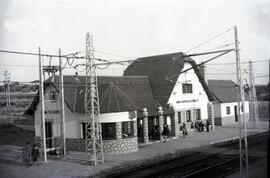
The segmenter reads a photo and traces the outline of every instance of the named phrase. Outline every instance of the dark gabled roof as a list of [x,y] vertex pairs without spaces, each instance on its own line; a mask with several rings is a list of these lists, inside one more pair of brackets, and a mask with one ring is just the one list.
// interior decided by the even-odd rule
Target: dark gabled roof
[[[215,95],[220,101],[220,102],[225,103],[237,102],[238,101],[237,90],[236,86],[238,86],[231,80],[208,80],[208,86],[209,88]],[[248,100],[248,96],[246,93],[245,96],[246,100]]]
[[166,106],[173,89],[178,78],[178,77],[182,70],[185,62],[189,63],[193,67],[194,71],[203,87],[210,101],[213,101],[215,97],[213,93],[209,90],[203,76],[199,70],[198,66],[194,60],[188,57],[183,53],[173,53],[161,55],[147,57],[139,58],[135,61],[129,66],[127,68],[125,72],[124,71],[124,76],[148,76],[153,94],[154,98],[164,106]]
[[[176,79],[177,81],[178,75],[174,75],[180,73],[183,67],[184,63],[184,58],[179,59],[176,60],[177,56],[179,58],[179,56],[183,56],[183,53],[170,53],[172,54],[167,54],[147,57],[139,58],[135,61],[129,66],[127,68],[124,73],[124,76],[148,76],[149,78],[151,89],[152,89],[154,98],[164,106],[166,106],[171,93],[175,85],[175,83]],[[174,76],[169,80],[173,81],[175,82],[169,82],[171,81],[166,80],[166,77],[171,77],[169,76]]]
[[99,100],[100,108],[102,113],[118,112],[125,111],[130,111],[139,110],[141,109],[139,105],[135,102],[133,98],[132,98],[123,91],[117,84],[111,83],[110,85],[106,87],[105,92],[104,90],[100,96]]
[[[152,97],[153,95],[149,83],[148,77],[144,76],[143,77],[137,76],[98,76],[97,80],[98,82],[98,87],[100,102],[100,112],[103,113],[119,112],[126,111],[137,110],[138,117],[142,117],[142,110],[145,106],[148,110],[149,116],[158,116],[158,107],[162,105]],[[76,80],[74,76],[64,76],[64,99],[66,103],[72,112],[85,113],[84,106],[85,76],[78,76]],[[171,114],[174,112],[168,108],[164,108],[164,114]],[[59,78],[60,77],[56,76],[54,85],[58,88]],[[36,107],[37,103],[30,105],[32,109]]]
[[[98,82],[98,86],[100,102],[100,109],[101,113],[105,113],[116,112],[124,111],[137,110],[138,114],[138,117],[142,117],[142,108],[146,107],[150,116],[158,116],[158,107],[162,105],[157,101],[153,98],[152,91],[150,87],[148,77],[144,76],[98,76],[97,80]],[[80,76],[79,79],[80,83],[78,84],[77,97],[76,102],[75,112],[80,112],[80,113],[84,112],[84,94],[79,93],[85,89],[84,82],[86,78]],[[164,114],[170,114],[174,111],[164,108]],[[64,80],[75,80],[73,76],[65,76]]]

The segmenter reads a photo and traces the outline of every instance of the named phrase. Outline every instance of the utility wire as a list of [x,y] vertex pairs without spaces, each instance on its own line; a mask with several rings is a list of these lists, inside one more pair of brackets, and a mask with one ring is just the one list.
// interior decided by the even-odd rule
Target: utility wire
[[186,51],[185,53],[187,53],[191,51],[204,45],[207,43],[209,43],[209,42],[214,40],[228,32],[232,30],[233,29],[235,28],[233,27],[229,29],[211,38],[207,40],[192,48]]
[[27,55],[38,56],[40,55],[46,57],[57,57],[72,58],[81,59],[85,57],[80,57],[76,56],[74,57],[73,55],[73,57],[69,57],[70,54],[66,55],[61,55],[63,56],[48,54],[42,53],[42,54],[27,52],[12,51],[10,50],[0,50],[0,53],[5,53],[16,54]]
[[[213,64],[210,63],[206,65],[234,65],[237,63],[211,63]],[[258,61],[250,61],[253,63],[267,62],[269,62],[269,60],[262,60]],[[241,62],[241,64],[247,64],[250,62],[248,61],[243,61],[245,62]]]
[[122,55],[114,54],[109,52],[105,52],[100,50],[95,50],[95,52],[109,55],[117,57],[125,58],[130,59],[137,60],[135,58],[131,57],[124,56]]
[[234,45],[236,43],[227,43],[227,44],[215,47],[204,51],[202,52],[207,52],[218,49],[230,46],[230,45]]

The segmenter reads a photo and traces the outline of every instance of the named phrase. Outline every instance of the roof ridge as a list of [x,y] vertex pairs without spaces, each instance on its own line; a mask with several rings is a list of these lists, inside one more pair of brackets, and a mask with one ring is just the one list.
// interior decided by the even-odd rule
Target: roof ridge
[[[103,94],[100,98],[100,105],[105,105],[107,104],[107,112],[110,111],[111,101],[112,100],[116,102],[116,106],[117,110],[121,110],[119,103],[119,99],[123,101],[125,106],[129,109],[127,110],[135,110],[140,107],[138,105],[129,95],[128,95],[112,82],[110,84],[103,93]],[[107,101],[105,98],[108,97],[108,101],[108,103],[103,102],[106,101]]]
[[136,60],[143,58],[149,58],[156,57],[160,57],[168,55],[178,54],[182,54],[182,55],[185,53],[181,52],[173,52],[171,53],[166,53],[157,55],[153,55],[142,57],[137,58]]
[[126,98],[124,99],[128,99],[126,100],[130,102],[136,107],[138,107],[138,104],[128,95],[117,86],[114,84],[112,84],[114,88],[118,90],[118,92],[119,92]]

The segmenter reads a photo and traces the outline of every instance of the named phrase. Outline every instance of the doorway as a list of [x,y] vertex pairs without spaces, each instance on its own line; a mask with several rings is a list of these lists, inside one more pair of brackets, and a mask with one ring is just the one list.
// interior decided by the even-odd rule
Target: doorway
[[138,142],[143,143],[144,139],[143,137],[144,133],[143,128],[143,119],[142,118],[138,118],[137,121],[137,126],[138,138]]
[[46,147],[48,148],[52,148],[53,146],[53,141],[52,126],[52,122],[50,122],[46,121],[45,124],[45,131],[46,143]]
[[156,117],[148,117],[148,128],[149,140],[156,141],[154,140],[159,140],[160,137],[159,132],[159,119]]
[[234,112],[235,118],[235,122],[238,122],[238,117],[237,106],[234,106]]

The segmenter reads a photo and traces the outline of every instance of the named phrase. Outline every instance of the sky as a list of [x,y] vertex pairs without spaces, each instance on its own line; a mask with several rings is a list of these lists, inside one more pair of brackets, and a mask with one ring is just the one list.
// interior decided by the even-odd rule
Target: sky
[[[270,0],[265,0],[177,0],[0,0],[0,50],[8,50],[37,53],[40,46],[43,53],[57,54],[60,47],[63,55],[81,51],[80,55],[84,55],[85,47],[85,32],[90,32],[94,37],[95,57],[112,61],[127,60],[148,56],[176,52],[197,53],[214,50],[225,49],[224,47],[233,48],[234,34],[232,30],[202,46],[193,50],[189,50],[201,43],[237,25],[239,38],[240,58],[243,63],[252,59],[256,84],[266,84],[269,80],[269,68],[270,48]],[[3,74],[6,70],[11,73],[11,81],[30,81],[38,79],[38,57],[0,53],[0,81],[4,80]],[[235,65],[223,65],[223,63],[235,63],[235,52],[231,53],[215,60],[206,65],[207,79],[235,79]],[[98,75],[121,75],[126,66],[120,65],[112,65],[104,70],[98,70]],[[197,63],[208,59],[212,56],[194,57]],[[75,74],[75,69],[65,69],[64,74]],[[249,65],[244,63],[241,67],[247,71]],[[244,78],[248,77],[248,73],[243,71]],[[77,60],[74,64],[85,62]],[[84,71],[78,73],[84,76]]]

